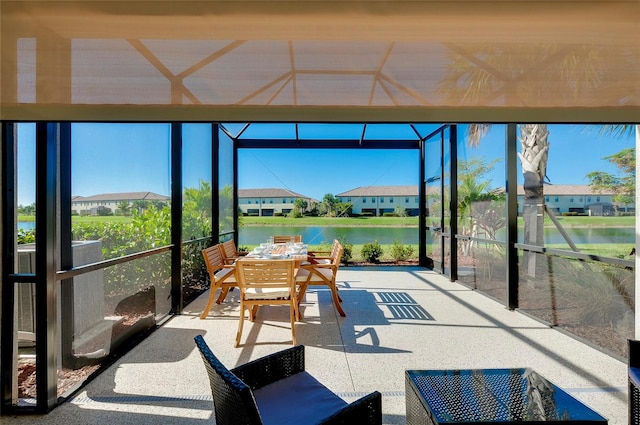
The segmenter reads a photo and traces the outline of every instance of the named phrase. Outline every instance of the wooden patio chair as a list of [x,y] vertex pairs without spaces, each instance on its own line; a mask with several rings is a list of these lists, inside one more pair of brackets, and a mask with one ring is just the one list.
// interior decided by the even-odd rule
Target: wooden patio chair
[[232,264],[238,259],[242,257],[247,254],[246,252],[238,251],[233,239],[229,239],[231,240],[226,241],[221,244],[222,249],[222,253],[225,264]]
[[302,235],[275,235],[277,236],[273,236],[273,243],[275,244],[291,242],[291,243],[302,242]]
[[328,263],[306,263],[301,265],[297,275],[298,282],[306,278],[300,286],[298,297],[299,301],[302,300],[309,285],[327,285],[331,292],[333,300],[334,306],[338,312],[343,317],[347,316],[341,306],[342,300],[339,295],[336,283],[336,278],[344,248],[338,241],[332,252]]
[[340,242],[336,239],[334,239],[332,244],[331,251],[312,251],[308,252],[307,258],[307,262],[314,264],[329,264],[331,263],[337,249],[341,246]]
[[380,425],[382,421],[381,394],[376,390],[348,404],[305,370],[305,354],[303,345],[295,346],[252,361],[230,370],[225,367],[213,353],[200,334],[194,338],[203,360],[208,376],[213,399],[215,421],[216,425],[278,425],[285,424],[296,425],[319,424],[331,425],[346,424]]
[[216,244],[202,251],[210,279],[210,292],[207,305],[200,317],[201,320],[206,318],[213,304],[217,289],[220,289],[220,293],[215,303],[219,304],[222,302],[231,288],[238,286],[234,265],[225,264],[221,244]]
[[240,316],[235,344],[236,348],[240,343],[244,320],[245,309],[249,310],[249,319],[254,322],[259,305],[289,305],[293,344],[296,345],[295,320],[299,317],[298,308],[297,289],[294,264],[295,260],[289,259],[279,260],[244,258],[235,262],[240,292]]

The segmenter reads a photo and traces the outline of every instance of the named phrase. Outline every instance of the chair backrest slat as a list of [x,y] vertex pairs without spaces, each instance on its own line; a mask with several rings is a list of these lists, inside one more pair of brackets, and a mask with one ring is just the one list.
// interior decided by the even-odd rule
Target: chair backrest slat
[[302,235],[276,235],[274,236],[273,237],[273,243],[284,243],[291,242],[293,243],[298,242],[302,242]]
[[332,257],[332,264],[337,267],[340,265],[342,257],[344,250],[341,244],[338,244],[336,250],[335,254]]
[[266,261],[257,259],[253,260],[244,258],[236,263],[239,283],[241,288],[247,288],[251,287],[256,288],[292,288],[295,283],[295,279],[293,279],[294,264],[294,260],[270,260]]
[[203,250],[203,254],[207,268],[210,274],[214,273],[223,267],[224,263],[224,258],[219,243]]
[[238,255],[237,248],[233,239],[229,239],[231,240],[226,241],[221,244],[221,249],[224,259],[227,264],[231,263],[239,257]]

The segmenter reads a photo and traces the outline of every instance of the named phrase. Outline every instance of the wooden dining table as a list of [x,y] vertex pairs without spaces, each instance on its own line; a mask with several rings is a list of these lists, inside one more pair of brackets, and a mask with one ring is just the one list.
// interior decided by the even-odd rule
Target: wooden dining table
[[[306,292],[308,274],[304,275],[304,279],[299,279],[299,273],[301,265],[308,262],[308,252],[306,244],[298,245],[300,249],[295,249],[296,245],[292,243],[279,243],[268,245],[262,252],[255,249],[242,258],[253,259],[275,260],[290,259],[294,260],[295,274],[296,282],[298,286],[298,293],[303,294]],[[298,319],[302,319],[302,315],[300,312]],[[299,298],[298,305],[301,301]],[[243,261],[241,259],[237,261]]]
[[246,255],[247,258],[272,259],[292,259],[296,262],[296,266],[299,266],[301,262],[307,261],[308,255],[307,246],[303,244],[296,250],[296,245],[288,243],[282,243],[280,244],[270,244],[265,250],[260,252],[256,249],[253,250]]

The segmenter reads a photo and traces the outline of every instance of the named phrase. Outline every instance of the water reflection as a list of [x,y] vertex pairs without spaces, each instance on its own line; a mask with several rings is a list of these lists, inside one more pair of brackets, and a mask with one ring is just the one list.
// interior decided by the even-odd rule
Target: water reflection
[[[418,244],[419,240],[418,227],[412,227],[315,227],[251,226],[239,228],[239,240],[241,245],[254,245],[265,241],[274,234],[301,234],[305,243],[316,244],[330,243],[336,238],[355,244],[361,244],[377,240],[382,244],[391,244],[396,240],[405,244]],[[629,244],[635,244],[635,229],[631,227],[614,228],[610,227],[602,227],[600,228],[570,228],[566,231],[576,244],[622,243]],[[556,229],[548,228],[545,231],[545,244],[562,244],[567,243]],[[497,240],[504,241],[504,232],[498,232]],[[521,236],[518,242],[522,242]]]
[[362,244],[376,240],[381,244],[391,244],[396,240],[405,244],[417,244],[419,237],[417,227],[404,227],[400,228],[396,227],[392,228],[386,227],[301,227],[265,226],[255,227],[254,226],[239,228],[239,243],[242,245],[252,245],[264,242],[271,236],[275,234],[301,234],[304,242],[310,244],[319,244],[330,243],[335,239],[343,240],[353,244]]

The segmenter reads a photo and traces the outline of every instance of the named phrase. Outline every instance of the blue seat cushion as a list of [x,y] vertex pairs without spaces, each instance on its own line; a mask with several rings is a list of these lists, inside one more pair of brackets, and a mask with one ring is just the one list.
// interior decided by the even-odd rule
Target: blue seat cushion
[[629,367],[629,377],[633,382],[635,386],[640,388],[640,368],[634,367]]
[[306,372],[302,372],[254,391],[254,395],[263,423],[274,425],[314,424],[327,417],[349,404],[339,397]]

